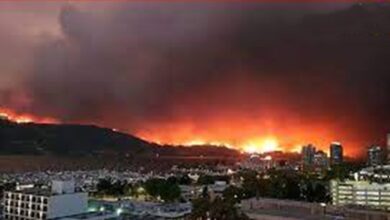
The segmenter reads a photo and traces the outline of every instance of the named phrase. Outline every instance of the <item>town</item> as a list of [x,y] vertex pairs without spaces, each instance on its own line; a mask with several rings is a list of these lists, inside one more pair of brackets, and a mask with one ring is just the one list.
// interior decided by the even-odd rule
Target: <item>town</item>
[[[390,150],[374,144],[367,149],[367,159],[364,163],[345,160],[341,142],[332,142],[329,147],[330,157],[323,151],[317,151],[315,146],[311,144],[302,147],[301,154],[292,156],[282,152],[271,152],[260,154],[248,154],[245,158],[233,165],[199,165],[190,166],[174,165],[169,169],[162,171],[126,169],[118,170],[101,169],[97,170],[75,170],[15,172],[2,173],[1,177],[2,201],[2,216],[6,219],[22,220],[27,219],[271,219],[275,217],[294,219],[388,219],[390,207],[390,166],[385,164],[389,157],[385,153]],[[390,135],[389,133],[387,146],[390,147]]]

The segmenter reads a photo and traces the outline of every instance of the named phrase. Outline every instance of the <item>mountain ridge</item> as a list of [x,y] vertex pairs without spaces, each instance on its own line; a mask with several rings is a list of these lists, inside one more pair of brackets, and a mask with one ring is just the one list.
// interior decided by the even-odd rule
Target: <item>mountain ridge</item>
[[68,156],[107,155],[123,155],[141,157],[155,157],[156,155],[183,156],[211,156],[234,157],[240,154],[238,151],[221,146],[204,145],[191,147],[163,145],[159,145],[142,139],[133,135],[117,131],[113,129],[93,125],[75,124],[50,124],[28,123],[17,123],[4,119],[0,119],[0,155],[45,155]]

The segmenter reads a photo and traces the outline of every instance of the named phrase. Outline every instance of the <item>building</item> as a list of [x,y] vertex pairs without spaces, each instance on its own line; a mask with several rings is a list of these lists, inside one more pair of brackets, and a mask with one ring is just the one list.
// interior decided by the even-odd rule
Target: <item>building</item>
[[363,206],[369,208],[386,210],[390,210],[390,183],[381,184],[379,183],[367,181],[353,180],[342,181],[336,180],[332,180],[330,184],[332,203],[333,205],[342,206]]
[[253,198],[249,199],[241,200],[240,208],[250,219],[259,220],[269,219],[270,220],[291,220],[316,219],[320,220],[331,219],[358,220],[388,220],[390,216],[388,212],[381,210],[377,210],[363,209],[359,207],[338,206],[330,204],[320,203],[314,203],[298,201],[263,198]]
[[74,216],[87,212],[88,198],[87,193],[75,190],[74,183],[73,181],[52,181],[51,187],[41,188],[34,187],[32,188],[24,188],[13,191],[4,191],[4,200],[3,215],[4,219],[15,219],[19,220],[36,219],[45,219],[62,218],[68,216]]
[[379,166],[384,164],[384,156],[385,156],[383,148],[379,146],[375,145],[374,145],[370,147],[369,148],[367,152],[367,162],[368,166]]
[[383,165],[379,166],[372,166],[361,169],[359,172],[354,173],[355,180],[364,180],[378,182],[383,183],[385,182],[390,183],[390,165]]
[[387,136],[387,162],[390,163],[390,133],[388,133]]
[[266,170],[271,168],[275,168],[277,165],[276,161],[269,155],[265,156],[264,155],[252,154],[250,157],[240,163],[240,167],[247,169],[258,170]]
[[337,165],[342,163],[343,161],[343,148],[341,144],[342,143],[336,142],[332,142],[330,146],[330,164],[333,165]]
[[316,171],[320,172],[327,168],[328,168],[328,158],[326,153],[320,150],[318,151],[317,152],[315,146],[311,144],[302,147],[302,153],[301,151],[303,169],[306,170]]
[[181,192],[182,196],[185,200],[190,201],[197,198],[203,194],[205,189],[206,190],[208,194],[211,198],[215,198],[217,196],[222,197],[223,195],[224,190],[230,186],[224,181],[217,181],[213,184],[205,185],[180,185]]
[[310,144],[307,145],[302,147],[302,151],[301,151],[303,167],[305,168],[312,167],[314,164],[316,149],[314,145]]
[[328,168],[328,158],[326,153],[322,151],[317,151],[314,156],[314,164],[315,168],[319,170],[323,170],[327,168]]

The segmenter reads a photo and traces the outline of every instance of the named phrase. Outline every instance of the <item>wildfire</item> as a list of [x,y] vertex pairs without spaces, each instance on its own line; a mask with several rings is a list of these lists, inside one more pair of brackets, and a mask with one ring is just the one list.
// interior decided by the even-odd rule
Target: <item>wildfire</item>
[[[306,125],[292,121],[284,122],[280,125],[274,121],[270,124],[270,120],[259,118],[252,118],[248,120],[244,120],[238,117],[229,117],[229,120],[213,120],[208,118],[203,121],[195,121],[173,122],[157,124],[144,124],[144,130],[136,131],[135,135],[147,140],[161,144],[190,146],[199,145],[210,145],[223,146],[249,153],[261,153],[274,151],[297,152],[301,151],[302,146],[310,143],[315,145],[317,149],[328,152],[329,148],[331,142],[338,139],[343,135],[337,133],[331,125],[325,123],[311,124]],[[343,143],[347,155],[351,156],[358,155],[358,149],[350,146],[356,146],[356,142],[350,139],[344,138]]]
[[227,143],[215,141],[210,141],[210,142],[197,139],[193,140],[183,143],[184,146],[194,146],[205,145],[218,146],[231,147],[231,145]]
[[[233,145],[227,142],[213,141],[205,141],[200,139],[196,139],[180,143],[174,142],[169,142],[155,141],[156,143],[161,144],[177,145],[184,146],[197,146],[201,145],[220,146],[231,148],[233,148],[237,147],[243,151],[243,152],[252,153],[262,153],[275,151],[282,150],[279,143],[278,139],[272,136],[270,137],[258,138],[254,138],[249,140],[242,144],[237,145]],[[150,139],[145,137],[143,138],[147,139],[152,140]]]
[[32,123],[30,122],[39,123],[44,123],[49,124],[56,123],[59,121],[55,119],[50,117],[42,117],[26,113],[19,113],[10,109],[0,107],[0,117],[4,118],[11,121],[18,123]]
[[[261,118],[253,118],[246,120],[239,117],[228,116],[229,120],[225,120],[224,117],[220,120],[216,119],[213,120],[208,118],[201,121],[181,121],[157,124],[153,124],[143,123],[143,130],[132,131],[122,127],[120,129],[152,142],[163,145],[165,144],[179,146],[190,146],[205,145],[222,146],[238,150],[249,153],[261,153],[273,151],[300,152],[302,146],[309,143],[313,144],[320,150],[327,152],[332,141],[339,139],[340,135],[333,131],[332,127],[326,123],[312,124],[308,126],[290,121],[281,125],[270,120]],[[0,108],[0,116],[16,123],[58,123],[59,121],[54,118],[48,117],[42,117],[28,113],[21,113],[8,108]],[[358,149],[348,146],[354,146],[355,142],[346,140],[343,140],[343,146],[347,146],[346,150],[346,154],[351,155],[358,155]],[[113,131],[118,131],[114,127]],[[286,124],[292,126],[284,126]]]
[[246,152],[251,153],[260,153],[269,152],[273,151],[280,150],[278,140],[274,137],[264,137],[266,138],[261,138],[253,140],[250,140],[248,143],[243,146],[243,150]]

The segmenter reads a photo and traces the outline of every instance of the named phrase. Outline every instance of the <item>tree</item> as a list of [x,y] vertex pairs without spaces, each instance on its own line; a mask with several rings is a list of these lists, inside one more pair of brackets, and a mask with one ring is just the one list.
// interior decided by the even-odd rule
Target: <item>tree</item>
[[202,192],[201,197],[204,198],[210,198],[209,191],[208,192],[208,187],[206,186],[204,186],[202,190]]
[[235,186],[230,186],[224,190],[223,193],[223,198],[228,201],[231,201],[232,203],[236,203],[240,202],[244,197],[245,199],[245,194],[243,189]]
[[206,220],[207,219],[210,206],[210,202],[209,198],[199,197],[199,198],[192,200],[192,206],[193,208],[190,217],[190,219],[202,220]]
[[214,184],[215,180],[212,176],[208,175],[202,175],[204,174],[200,175],[197,181],[197,184],[202,185],[209,185]]
[[212,203],[211,205],[210,212],[210,218],[214,220],[244,220],[249,219],[247,216],[240,212],[239,211],[231,201],[228,201],[223,199],[219,197],[216,197]]
[[179,179],[178,178],[174,176],[171,176],[167,178],[167,182],[171,184],[178,184],[179,183]]
[[242,188],[244,189],[246,195],[250,197],[256,196],[257,197],[262,196],[266,196],[267,195],[268,185],[268,180],[263,179],[257,172],[250,170],[246,171],[244,171],[239,174],[241,179],[243,180]]
[[356,172],[360,170],[363,167],[362,164],[356,163],[358,164],[350,163],[344,163],[340,164],[332,165],[330,170],[326,173],[325,179],[328,180],[334,179],[338,179],[342,181],[345,179],[349,178],[350,173]]
[[181,192],[180,188],[178,184],[173,182],[173,179],[167,180],[162,179],[158,178],[154,178],[147,180],[144,184],[145,189],[148,194],[156,199],[159,198],[166,202],[172,202],[180,198],[181,194]]
[[125,194],[127,182],[122,182],[118,180],[113,183],[111,179],[106,178],[104,179],[100,179],[97,185],[96,184],[97,194],[103,195],[116,196],[121,196]]
[[192,182],[191,178],[186,174],[185,174],[181,176],[180,177],[178,181],[179,184],[182,185],[190,185]]
[[155,178],[151,178],[153,179],[149,179],[144,183],[144,187],[147,193],[151,196],[156,198],[158,197],[160,193],[160,189],[162,185],[164,180],[163,179]]
[[304,200],[310,202],[322,202],[326,203],[330,201],[330,196],[326,187],[326,182],[324,182],[316,180],[306,180],[306,181],[302,188],[302,195]]
[[190,216],[190,219],[194,219],[198,220],[199,219],[204,220],[208,219],[217,220],[245,220],[250,219],[246,215],[240,212],[235,206],[233,202],[227,200],[220,197],[216,197],[212,202],[209,198],[202,198],[202,197],[192,201],[193,206],[193,210]]
[[[324,179],[314,175],[303,174],[295,172],[289,172],[278,170],[269,170],[266,174],[258,173],[254,171],[245,171],[240,173],[241,177],[243,181],[241,190],[243,191],[242,198],[259,197],[268,197],[281,199],[302,200],[312,202],[330,202],[330,196],[328,186],[328,181],[325,177]],[[240,199],[239,189],[228,189],[224,194],[224,198],[235,201]],[[230,199],[237,193],[238,199]]]
[[124,189],[126,184],[121,182],[121,181],[118,180],[116,181],[112,184],[111,190],[110,188],[109,194],[115,196],[119,196],[124,195],[124,191],[125,191]]
[[135,190],[133,185],[129,183],[127,183],[123,188],[123,194],[127,196],[133,196]]
[[109,194],[110,191],[112,187],[112,184],[110,179],[104,178],[106,179],[100,179],[96,186],[97,192],[99,194]]
[[167,202],[172,202],[180,198],[181,194],[181,190],[178,184],[170,184],[167,182],[165,182],[161,187],[160,195],[161,199]]

